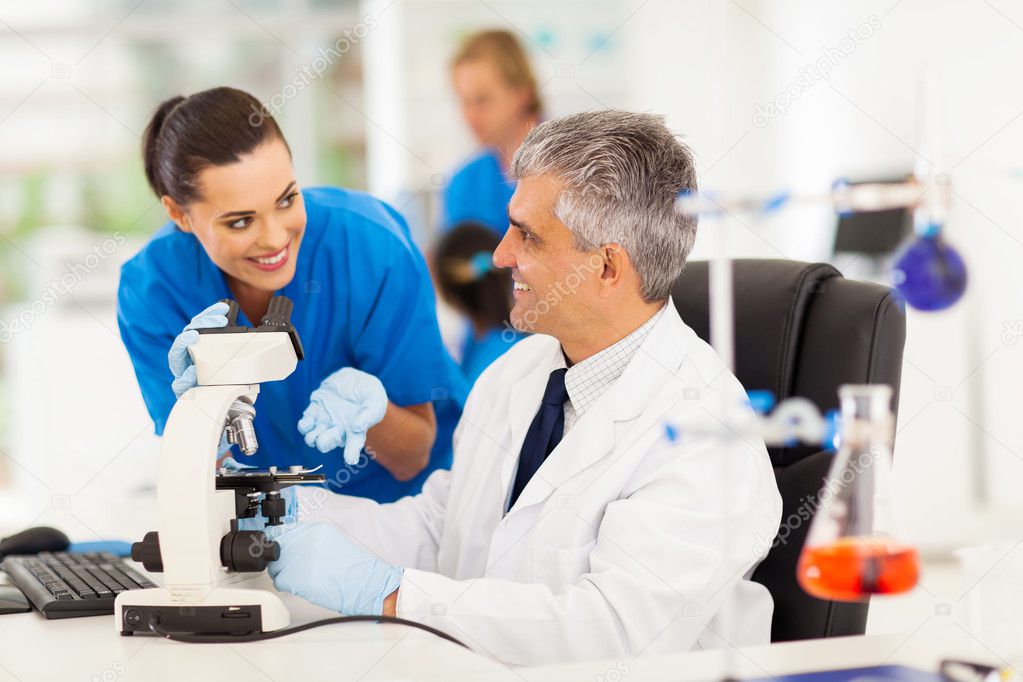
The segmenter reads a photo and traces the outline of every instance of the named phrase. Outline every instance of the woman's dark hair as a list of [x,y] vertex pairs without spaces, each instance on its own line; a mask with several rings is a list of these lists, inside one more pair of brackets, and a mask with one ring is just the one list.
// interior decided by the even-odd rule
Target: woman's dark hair
[[149,184],[158,197],[168,195],[180,205],[186,205],[200,198],[197,175],[205,168],[235,163],[262,143],[277,139],[284,141],[282,133],[268,110],[252,95],[234,88],[218,87],[193,94],[188,97],[178,96],[168,99],[158,107],[143,135],[142,151],[145,171]]
[[512,282],[510,270],[495,268],[492,263],[492,255],[501,240],[494,230],[477,222],[463,222],[456,225],[441,238],[435,251],[436,274],[441,294],[454,305],[464,311],[476,324],[490,328],[502,326],[509,319]]

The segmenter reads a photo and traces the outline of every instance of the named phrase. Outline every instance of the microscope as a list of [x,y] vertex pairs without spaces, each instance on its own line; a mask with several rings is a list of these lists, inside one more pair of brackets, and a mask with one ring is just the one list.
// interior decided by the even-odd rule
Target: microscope
[[131,554],[147,571],[164,573],[164,587],[126,591],[115,597],[115,627],[123,636],[137,633],[239,636],[287,628],[291,616],[277,595],[267,590],[232,587],[231,573],[262,572],[269,562],[279,558],[279,546],[261,530],[239,530],[238,519],[263,515],[267,526],[281,525],[287,509],[279,490],[294,484],[323,483],[326,478],[298,467],[236,470],[217,469],[218,448],[223,435],[245,455],[253,455],[259,446],[253,423],[260,382],[284,380],[304,356],[300,339],[290,320],[293,304],[286,296],[271,298],[267,313],[256,328],[237,324],[238,302],[228,299],[227,327],[199,329],[199,340],[188,349],[197,371],[197,385],[182,395],[172,409],[163,436],[157,489],[159,530],[147,532],[142,541],[133,544]]

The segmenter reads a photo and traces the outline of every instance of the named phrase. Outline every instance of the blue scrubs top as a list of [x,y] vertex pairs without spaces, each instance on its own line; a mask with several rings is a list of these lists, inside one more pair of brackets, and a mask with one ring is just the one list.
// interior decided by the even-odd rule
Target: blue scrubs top
[[[292,281],[278,292],[294,301],[292,321],[303,343],[306,357],[286,380],[261,384],[254,423],[260,447],[253,457],[238,456],[239,462],[260,467],[300,464],[309,468],[323,464],[330,490],[386,502],[419,492],[428,473],[451,465],[451,436],[469,388],[442,343],[436,319],[433,290],[424,260],[412,242],[404,219],[396,210],[364,193],[333,188],[303,189],[307,222]],[[118,296],[118,323],[157,434],[161,436],[175,401],[166,355],[173,341],[192,317],[218,300],[233,297],[221,270],[212,262],[196,238],[168,222],[143,249],[122,267]],[[380,378],[390,400],[400,406],[433,402],[438,421],[437,436],[428,467],[414,479],[402,483],[364,454],[356,466],[345,467],[340,449],[325,454],[307,446],[296,427],[312,393],[329,374],[348,365]],[[251,324],[242,311],[239,324]]]
[[470,326],[462,350],[461,367],[470,387],[474,385],[481,373],[525,335],[515,330],[497,327],[489,330],[478,340]]
[[515,180],[508,179],[502,171],[496,152],[488,149],[473,156],[455,172],[446,188],[444,196],[444,223],[441,227],[446,230],[463,221],[475,221],[485,224],[503,236],[508,226],[507,208],[516,186]]

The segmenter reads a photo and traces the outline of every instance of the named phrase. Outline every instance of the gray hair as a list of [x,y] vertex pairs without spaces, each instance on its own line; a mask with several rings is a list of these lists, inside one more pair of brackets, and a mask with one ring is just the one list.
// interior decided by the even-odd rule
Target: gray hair
[[683,268],[695,240],[698,218],[678,213],[673,207],[679,193],[698,190],[692,151],[667,128],[662,116],[613,110],[575,114],[542,123],[530,132],[512,159],[511,175],[518,179],[551,173],[566,183],[554,204],[554,215],[572,231],[577,249],[587,251],[612,242],[621,245],[630,257],[640,279],[642,298],[648,302],[666,299]]

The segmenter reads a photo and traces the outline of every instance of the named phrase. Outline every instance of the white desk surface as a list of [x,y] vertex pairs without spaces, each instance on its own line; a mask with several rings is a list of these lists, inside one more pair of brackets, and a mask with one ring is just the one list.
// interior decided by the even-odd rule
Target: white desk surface
[[[948,619],[928,621],[913,633],[859,636],[783,643],[734,650],[734,676],[746,679],[774,677],[790,674],[823,670],[897,664],[935,671],[941,659],[956,658],[1000,665],[1008,663]],[[725,669],[725,653],[721,650],[626,660],[608,660],[584,664],[549,666],[515,671],[519,678],[532,682],[549,682],[581,679],[614,682],[633,680],[673,680],[709,682],[722,679]],[[1017,661],[1015,669],[1023,670]]]
[[[679,680],[710,681],[722,678],[725,656],[722,650],[636,659],[616,659],[534,668],[512,668],[425,633],[402,626],[370,624],[333,625],[266,642],[239,644],[183,644],[152,637],[123,637],[116,633],[110,616],[48,621],[33,613],[0,616],[0,682],[47,680],[157,681],[162,680],[312,680],[482,680],[542,682],[580,679],[615,682],[631,680]],[[998,664],[1003,661],[949,618],[933,618],[911,633],[815,640],[745,648],[734,651],[735,674],[745,678],[766,677],[831,668],[847,668],[886,664],[901,664],[934,670],[941,658],[958,657]],[[295,598],[285,598],[295,624],[331,614]]]
[[[145,636],[123,637],[116,632],[110,616],[47,621],[37,613],[0,615],[0,682],[47,680],[99,680],[103,682],[178,680],[332,680],[502,680],[537,682],[584,679],[611,682],[638,680],[673,680],[714,681],[725,673],[725,653],[717,651],[634,659],[616,659],[534,668],[512,668],[421,631],[401,626],[364,623],[327,626],[266,642],[224,645],[184,644]],[[941,579],[939,572],[930,571],[914,594],[870,607],[880,621],[899,631],[889,634],[787,643],[735,650],[736,676],[753,678],[829,669],[896,663],[934,670],[941,658],[958,657],[998,664],[1010,661],[1023,671],[1023,635],[1015,652],[995,651],[972,635],[956,605],[963,593],[956,581]],[[4,531],[36,524],[67,528],[74,539],[86,539],[87,528],[132,540],[154,526],[152,503],[139,498],[119,500],[113,495],[101,505],[92,501],[5,525]],[[337,615],[289,595],[282,595],[295,624]],[[941,615],[935,604],[954,605],[953,614]],[[900,616],[885,610],[898,603]],[[270,585],[266,574],[254,579]],[[76,522],[84,528],[75,532]]]
[[[420,630],[403,626],[362,623],[331,625],[265,642],[237,644],[184,644],[147,636],[124,637],[115,631],[112,616],[48,620],[34,613],[0,615],[0,682],[99,680],[103,682],[172,680],[194,682],[209,680],[321,680],[450,679],[455,678],[490,679],[506,670],[503,665]],[[295,624],[338,615],[288,595],[282,596]]]

